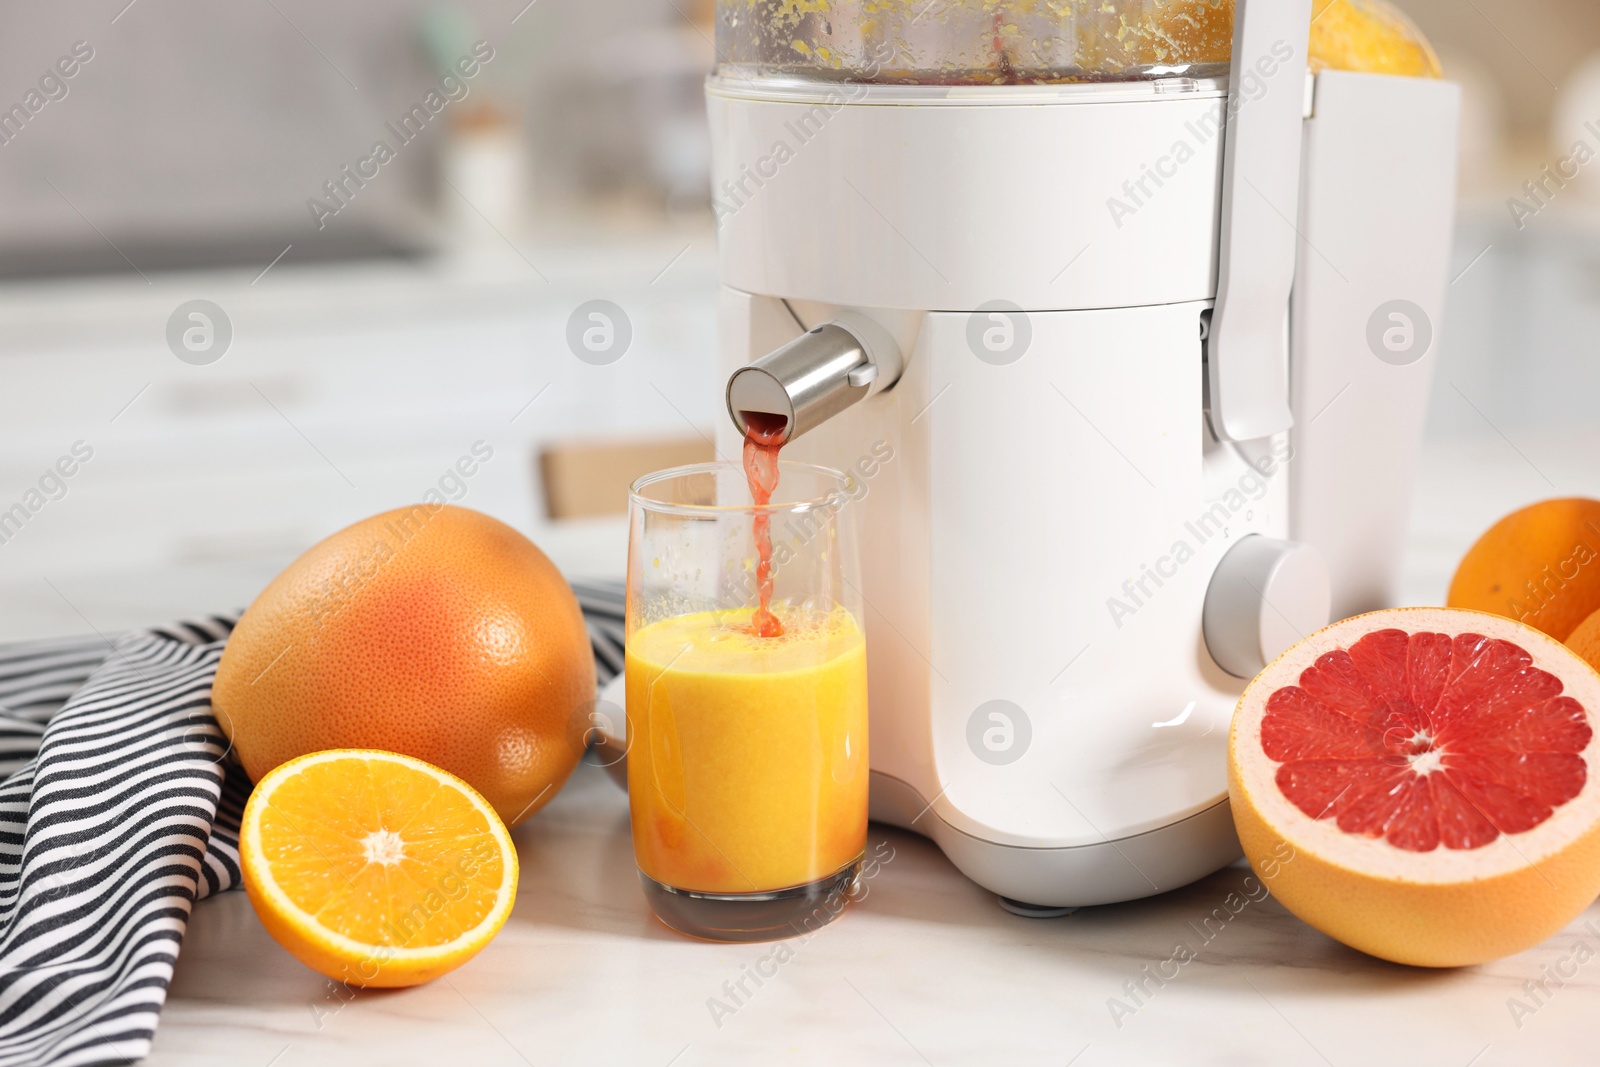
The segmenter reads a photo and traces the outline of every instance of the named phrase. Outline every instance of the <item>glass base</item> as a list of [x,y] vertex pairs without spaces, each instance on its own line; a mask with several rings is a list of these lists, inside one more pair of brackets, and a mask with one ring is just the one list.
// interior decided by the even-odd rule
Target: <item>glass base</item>
[[808,884],[770,892],[743,894],[718,894],[676,889],[660,883],[641,871],[639,875],[646,899],[656,916],[672,930],[703,940],[737,943],[779,940],[811,933],[837,918],[848,903],[864,856],[859,856],[832,874]]

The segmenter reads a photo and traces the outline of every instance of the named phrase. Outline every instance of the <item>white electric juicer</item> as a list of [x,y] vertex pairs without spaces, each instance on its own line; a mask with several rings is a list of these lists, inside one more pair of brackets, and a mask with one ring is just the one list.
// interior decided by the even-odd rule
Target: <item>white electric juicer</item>
[[1127,900],[1185,885],[1238,857],[1224,779],[1229,718],[1244,681],[1296,638],[1328,621],[1390,603],[1442,312],[1453,214],[1458,90],[1445,82],[1333,71],[1307,74],[1309,0],[1221,0],[830,0],[718,0],[718,68],[707,84],[720,249],[721,339],[730,416],[718,449],[737,455],[746,411],[786,420],[785,455],[851,471],[857,480],[869,665],[871,817],[929,836],[964,873],[1025,914]]

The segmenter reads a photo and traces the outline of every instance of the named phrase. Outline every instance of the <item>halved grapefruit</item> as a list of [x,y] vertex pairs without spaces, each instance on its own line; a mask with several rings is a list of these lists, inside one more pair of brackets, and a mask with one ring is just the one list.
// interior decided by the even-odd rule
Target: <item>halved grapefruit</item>
[[1318,631],[1285,652],[1245,688],[1234,717],[1229,748],[1230,797],[1241,844],[1257,873],[1286,907],[1310,925],[1356,949],[1397,962],[1426,966],[1470,965],[1524,950],[1565,926],[1600,894],[1600,785],[1590,771],[1600,756],[1592,722],[1600,710],[1600,675],[1571,650],[1529,626],[1495,615],[1455,609],[1405,608],[1360,615]]

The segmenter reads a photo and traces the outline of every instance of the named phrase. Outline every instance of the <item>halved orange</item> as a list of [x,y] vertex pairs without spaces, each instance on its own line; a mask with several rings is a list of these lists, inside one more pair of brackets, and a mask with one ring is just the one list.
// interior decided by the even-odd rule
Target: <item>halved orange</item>
[[261,921],[277,942],[308,967],[351,986],[392,987],[420,984],[456,968],[481,950],[503,926],[515,899],[518,871],[515,849],[503,823],[485,799],[462,780],[422,760],[378,750],[342,749],[303,755],[276,768],[258,782],[244,811],[240,842],[244,887]]

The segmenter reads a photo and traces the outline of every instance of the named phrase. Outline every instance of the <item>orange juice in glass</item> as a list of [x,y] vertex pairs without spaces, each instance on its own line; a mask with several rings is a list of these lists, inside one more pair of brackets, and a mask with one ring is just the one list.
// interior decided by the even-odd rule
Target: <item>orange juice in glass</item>
[[[752,503],[741,470],[732,464],[708,464],[662,472],[636,482],[632,492],[626,664],[630,812],[636,860],[648,900],[661,921],[682,932],[711,940],[750,941],[797,935],[830,921],[842,909],[864,853],[868,794],[866,654],[857,594],[856,556],[849,504],[853,487],[846,476],[822,467],[782,463],[777,494],[766,506]],[[760,511],[772,542],[770,611],[780,625],[753,622],[760,609],[752,518]]]

